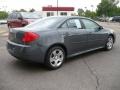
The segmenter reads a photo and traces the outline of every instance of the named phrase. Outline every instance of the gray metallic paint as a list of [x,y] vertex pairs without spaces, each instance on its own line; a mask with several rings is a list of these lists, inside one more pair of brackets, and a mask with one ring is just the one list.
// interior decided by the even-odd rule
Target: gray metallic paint
[[[56,24],[54,28],[45,29],[37,30],[30,29],[26,28],[22,28],[16,29],[11,32],[13,32],[18,31],[16,32],[25,31],[31,31],[36,33],[40,35],[40,38],[37,40],[33,42],[28,45],[20,44],[22,43],[13,42],[9,40],[8,40],[7,44],[7,48],[10,54],[20,59],[25,59],[29,60],[43,63],[45,59],[46,56],[45,56],[48,50],[51,46],[55,45],[55,44],[64,46],[66,48],[67,52],[67,57],[75,56],[76,55],[90,51],[104,47],[106,42],[107,42],[107,39],[110,34],[114,36],[115,37],[114,31],[106,29],[97,30],[92,32],[91,32],[88,30],[83,29],[79,29],[61,28],[59,27],[62,23],[69,19],[74,18],[78,18],[80,19],[84,17],[57,17],[62,19],[61,20],[61,21],[57,23]],[[13,49],[14,47],[14,51]],[[27,46],[29,47],[26,47]]]

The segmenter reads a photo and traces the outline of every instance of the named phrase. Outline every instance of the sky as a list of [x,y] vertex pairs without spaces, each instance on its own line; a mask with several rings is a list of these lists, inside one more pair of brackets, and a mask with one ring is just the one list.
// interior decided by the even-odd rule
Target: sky
[[[49,5],[56,6],[56,4],[57,0],[0,0],[0,6],[1,10],[3,9],[4,11],[4,9],[8,11],[16,10],[16,9],[18,10],[22,8],[28,10],[32,8],[33,8],[38,11],[41,11],[43,6],[47,6]],[[93,10],[96,10],[97,5],[102,1],[100,0],[59,0],[59,6],[68,6],[75,7],[76,12],[78,8],[83,8],[84,10],[86,6],[88,8],[86,9],[92,10],[91,4],[92,5],[94,6]]]

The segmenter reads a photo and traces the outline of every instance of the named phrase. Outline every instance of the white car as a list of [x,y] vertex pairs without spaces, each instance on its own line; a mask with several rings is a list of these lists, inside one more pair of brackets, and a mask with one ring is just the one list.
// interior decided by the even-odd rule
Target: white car
[[113,17],[111,17],[110,16],[109,21],[112,21],[113,19]]
[[7,24],[7,20],[0,20],[0,24]]

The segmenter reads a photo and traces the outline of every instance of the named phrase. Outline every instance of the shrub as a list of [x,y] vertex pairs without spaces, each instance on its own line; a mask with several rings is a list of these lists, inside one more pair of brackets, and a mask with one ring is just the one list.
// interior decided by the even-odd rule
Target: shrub
[[0,11],[0,19],[6,19],[8,17],[8,13],[4,11]]

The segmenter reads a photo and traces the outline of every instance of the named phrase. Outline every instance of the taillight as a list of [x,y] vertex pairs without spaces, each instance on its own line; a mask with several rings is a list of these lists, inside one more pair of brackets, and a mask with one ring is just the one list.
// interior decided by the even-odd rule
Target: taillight
[[22,41],[25,43],[29,43],[39,38],[39,35],[33,32],[25,32],[23,36]]

